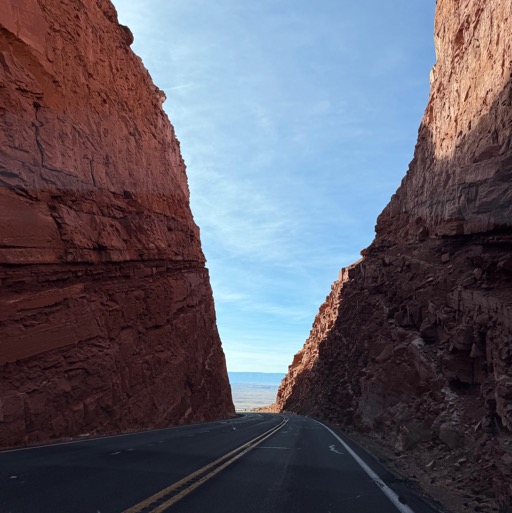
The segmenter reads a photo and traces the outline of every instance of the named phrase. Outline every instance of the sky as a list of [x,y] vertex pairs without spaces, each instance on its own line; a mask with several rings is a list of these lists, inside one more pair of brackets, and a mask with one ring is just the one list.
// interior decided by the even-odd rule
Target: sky
[[168,95],[164,107],[176,131],[187,167],[193,215],[201,230],[202,244],[211,278],[220,335],[229,371],[284,372],[309,335],[314,318],[342,267],[352,264],[372,241],[376,219],[397,188],[412,158],[418,129],[428,99],[430,70],[434,63],[433,26],[435,0],[316,0],[114,0],[121,23],[130,26],[135,39],[132,49],[142,58],[156,85]]

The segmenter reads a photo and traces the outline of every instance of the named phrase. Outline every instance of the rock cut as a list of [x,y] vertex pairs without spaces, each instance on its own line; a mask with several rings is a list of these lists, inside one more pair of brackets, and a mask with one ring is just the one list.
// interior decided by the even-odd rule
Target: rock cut
[[403,454],[437,486],[469,491],[490,504],[496,499],[502,511],[512,511],[512,188],[512,5],[509,1],[465,0],[437,0],[435,26],[436,63],[432,71],[430,98],[420,127],[414,157],[400,187],[378,219],[375,239],[358,263],[342,271],[315,320],[311,333],[302,350],[296,355],[278,394],[278,408],[311,414],[340,423],[359,432],[371,434],[393,450]]
[[145,429],[228,417],[234,414],[223,351],[217,331],[213,299],[198,231],[191,214],[185,166],[174,130],[161,106],[166,96],[153,83],[141,60],[129,48],[134,39],[129,29],[118,23],[116,10],[109,0],[8,0],[2,3],[0,26],[0,446],[14,446],[87,433],[96,434]]

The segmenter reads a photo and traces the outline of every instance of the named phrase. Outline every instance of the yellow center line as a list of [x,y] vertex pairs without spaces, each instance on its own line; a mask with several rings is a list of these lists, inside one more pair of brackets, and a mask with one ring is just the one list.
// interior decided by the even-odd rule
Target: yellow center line
[[154,505],[156,506],[147,513],[161,513],[217,474],[255,447],[278,431],[287,423],[288,419],[283,419],[281,423],[237,448],[219,458],[202,468],[160,491],[123,512],[124,513],[138,513],[142,510],[149,507],[155,502],[183,486],[192,480],[198,478],[198,480],[188,486],[183,490],[162,504]]

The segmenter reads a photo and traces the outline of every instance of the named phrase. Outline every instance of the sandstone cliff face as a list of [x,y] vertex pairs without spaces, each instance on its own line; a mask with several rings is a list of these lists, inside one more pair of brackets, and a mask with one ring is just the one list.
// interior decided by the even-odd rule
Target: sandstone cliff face
[[343,271],[317,317],[309,339],[296,357],[278,394],[279,408],[317,415],[378,436],[399,451],[407,451],[425,473],[436,467],[444,469],[434,478],[439,486],[473,492],[491,504],[495,494],[502,511],[512,511],[512,142],[512,3],[498,0],[438,0],[435,25],[436,64],[432,72],[430,99],[419,132],[414,158],[398,191],[378,219],[375,239],[360,262]]
[[46,441],[58,437],[139,429],[226,417],[234,414],[224,357],[216,327],[213,300],[198,231],[191,214],[185,167],[174,131],[162,109],[163,93],[153,84],[140,59],[131,50],[132,32],[117,23],[117,14],[109,0],[9,0],[1,4],[0,35],[0,446]]

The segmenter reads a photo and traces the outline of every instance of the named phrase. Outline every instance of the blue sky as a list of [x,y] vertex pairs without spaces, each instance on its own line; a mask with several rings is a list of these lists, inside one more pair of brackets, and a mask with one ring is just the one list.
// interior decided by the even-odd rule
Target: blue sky
[[284,372],[306,339],[316,314],[340,268],[358,260],[360,250],[372,242],[376,219],[398,186],[412,157],[418,129],[428,98],[430,68],[434,65],[433,24],[435,0],[317,0],[216,0],[116,0],[120,21],[130,27],[136,39],[132,47],[142,58],[155,83],[168,94],[164,106],[176,130],[188,171],[192,210],[201,231],[203,249],[208,261],[216,306],[218,325],[230,371]]

